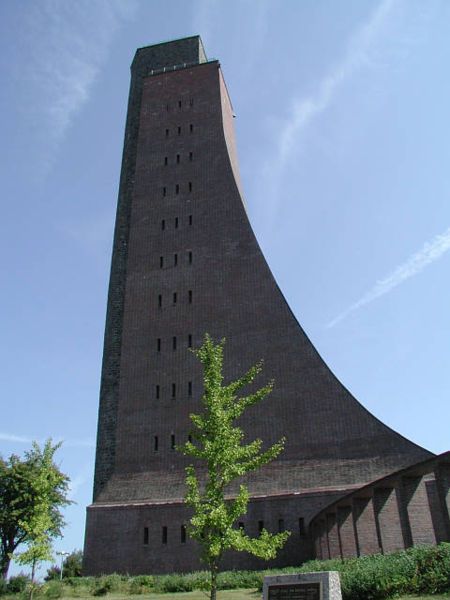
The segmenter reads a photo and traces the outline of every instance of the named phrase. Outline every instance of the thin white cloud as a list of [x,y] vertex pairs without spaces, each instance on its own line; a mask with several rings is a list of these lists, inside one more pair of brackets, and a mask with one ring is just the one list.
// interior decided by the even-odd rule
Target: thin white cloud
[[282,168],[287,161],[293,146],[297,143],[301,134],[315,118],[329,107],[340,87],[358,71],[365,66],[372,64],[371,47],[378,41],[394,5],[394,0],[382,0],[378,5],[364,25],[355,34],[350,41],[345,57],[319,83],[314,94],[304,98],[295,99],[292,103],[291,113],[282,128],[278,140],[278,167]]
[[370,303],[376,299],[386,294],[405,281],[418,274],[431,264],[440,258],[450,250],[450,227],[444,233],[437,235],[430,241],[425,243],[421,249],[415,253],[406,261],[395,269],[384,279],[377,281],[375,285],[356,302],[328,323],[327,328],[333,327],[355,311]]
[[18,96],[24,123],[32,135],[31,139],[38,148],[33,148],[33,155],[44,163],[39,166],[46,172],[52,164],[60,143],[77,114],[89,98],[94,82],[109,53],[113,39],[123,22],[132,17],[137,6],[135,0],[124,2],[117,0],[78,0],[74,2],[61,2],[57,0],[42,0],[31,4],[26,13],[22,29],[19,33],[20,41],[18,48],[21,53],[22,70],[15,83],[20,92]]

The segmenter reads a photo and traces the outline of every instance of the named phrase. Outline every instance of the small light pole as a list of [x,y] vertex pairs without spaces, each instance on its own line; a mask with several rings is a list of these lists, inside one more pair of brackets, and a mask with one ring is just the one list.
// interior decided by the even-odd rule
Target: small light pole
[[60,580],[62,580],[63,576],[63,562],[65,557],[69,555],[69,552],[65,551],[57,551],[56,554],[61,557],[60,562]]

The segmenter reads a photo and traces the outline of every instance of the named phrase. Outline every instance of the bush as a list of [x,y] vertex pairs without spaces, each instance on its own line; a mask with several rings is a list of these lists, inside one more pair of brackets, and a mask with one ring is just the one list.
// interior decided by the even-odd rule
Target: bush
[[50,600],[54,600],[58,599],[62,597],[64,592],[64,586],[59,580],[54,580],[44,585],[41,591],[44,597]]
[[0,596],[5,595],[7,592],[7,581],[2,578],[0,578]]
[[7,593],[11,594],[20,593],[24,592],[27,586],[30,582],[30,578],[26,575],[20,572],[18,575],[10,577],[7,584]]

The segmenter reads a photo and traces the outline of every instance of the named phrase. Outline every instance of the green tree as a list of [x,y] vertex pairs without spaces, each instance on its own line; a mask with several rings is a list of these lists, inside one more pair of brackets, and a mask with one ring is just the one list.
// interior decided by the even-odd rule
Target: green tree
[[67,498],[69,478],[61,472],[53,460],[54,455],[61,444],[53,445],[49,439],[42,448],[34,441],[31,450],[25,453],[24,460],[13,454],[6,460],[0,458],[0,569],[1,577],[6,579],[11,559],[20,545],[26,545],[25,551],[17,555],[18,563],[31,565],[33,576],[36,565],[41,561],[51,559],[51,539],[60,536],[64,521],[60,509],[71,503]]
[[262,441],[257,439],[247,444],[243,444],[244,432],[236,423],[246,409],[262,400],[273,389],[273,381],[252,394],[242,397],[236,396],[241,389],[252,383],[262,368],[262,363],[258,363],[239,379],[223,386],[223,349],[225,340],[216,345],[207,333],[202,346],[194,352],[203,365],[204,392],[201,400],[204,409],[202,414],[191,414],[190,418],[195,428],[192,434],[192,439],[178,448],[182,453],[198,460],[199,471],[191,464],[186,470],[187,493],[184,501],[194,510],[188,529],[189,535],[199,543],[202,559],[210,571],[210,600],[216,600],[217,580],[221,558],[226,550],[246,551],[262,559],[274,558],[289,536],[289,531],[273,534],[263,529],[258,538],[250,538],[243,529],[236,526],[237,519],[246,513],[249,496],[248,488],[242,482],[234,498],[229,489],[230,484],[246,474],[256,470],[278,456],[283,449],[284,439],[262,452]]

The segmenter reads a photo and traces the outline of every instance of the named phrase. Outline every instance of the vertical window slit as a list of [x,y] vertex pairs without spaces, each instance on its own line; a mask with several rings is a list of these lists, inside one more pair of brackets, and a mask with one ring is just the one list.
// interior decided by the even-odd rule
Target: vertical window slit
[[188,260],[189,264],[192,264],[192,257],[193,259],[192,251],[189,251],[188,254]]
[[179,225],[179,219],[177,216],[175,219],[175,229],[177,229]]
[[175,193],[178,194],[179,194],[179,186],[180,188],[179,184],[176,184],[175,189]]
[[157,351],[160,352],[161,350],[161,338],[157,338]]
[[176,159],[177,164],[181,163],[180,162],[180,156],[181,155],[177,154]]
[[189,192],[192,192],[192,182],[189,181],[188,188],[189,188]]
[[154,438],[154,450],[155,452],[158,451],[158,436],[155,435]]
[[148,545],[149,543],[149,531],[148,527],[144,527],[143,534],[143,543],[144,545]]
[[177,294],[175,291],[173,294],[173,304],[176,304],[177,302]]
[[172,398],[175,398],[176,396],[176,384],[174,383],[172,383]]
[[283,518],[279,518],[278,521],[278,532],[280,533],[284,531],[285,529],[284,520]]
[[166,129],[165,131],[166,137],[169,137],[169,129]]
[[188,396],[192,396],[192,381],[189,381],[188,384]]
[[180,534],[180,540],[182,544],[186,543],[186,527],[183,523],[183,525],[181,525]]
[[163,197],[165,197],[167,193],[166,187],[164,185],[163,190]]
[[175,435],[173,434],[171,434],[171,450],[174,450],[175,448]]
[[160,256],[160,268],[163,268],[164,259],[163,256]]
[[188,347],[191,348],[192,346],[192,334],[189,334],[188,337]]
[[168,164],[168,157],[166,156],[164,160],[164,165],[167,166]]
[[189,225],[191,226],[193,222],[193,218],[192,215],[189,215]]
[[164,218],[161,222],[161,230],[165,230],[165,221]]
[[161,308],[162,306],[162,296],[160,293],[158,296],[158,307]]
[[172,346],[173,350],[176,350],[177,346],[177,340],[176,336],[173,336],[172,341]]
[[167,530],[167,526],[163,526],[162,529],[162,544],[167,544],[168,534]]
[[174,266],[177,266],[178,262],[178,255],[176,252],[174,255]]
[[193,295],[192,290],[189,290],[188,293],[188,300],[189,304],[192,304]]
[[190,124],[190,133],[194,132],[193,131],[193,124]]
[[264,528],[264,522],[263,520],[259,520],[258,523],[258,530],[260,534]]
[[181,126],[178,126],[178,135],[181,135]]
[[159,399],[160,397],[160,385],[156,385],[155,391],[156,399]]
[[193,152],[191,152],[193,151],[189,152],[189,161],[191,161],[192,163],[193,159]]
[[300,518],[299,519],[299,536],[304,536],[305,534],[305,529],[304,518],[302,517]]

